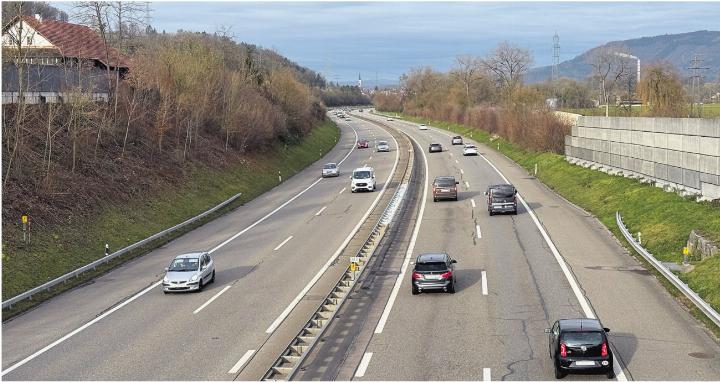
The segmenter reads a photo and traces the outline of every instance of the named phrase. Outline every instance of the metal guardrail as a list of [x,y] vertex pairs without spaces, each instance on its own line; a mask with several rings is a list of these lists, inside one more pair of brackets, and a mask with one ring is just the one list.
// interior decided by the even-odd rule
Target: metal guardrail
[[229,204],[241,196],[243,193],[239,193],[210,209],[200,214],[174,226],[157,233],[149,237],[101,258],[77,269],[41,285],[2,302],[2,309],[10,307],[15,304],[26,299],[32,299],[33,295],[46,290],[54,286],[64,282],[73,277],[76,277],[85,272],[110,261],[126,253],[151,242],[161,237],[173,232],[206,216]]
[[359,261],[354,264],[350,264],[328,295],[324,298],[322,303],[299,332],[276,360],[264,376],[262,380],[290,380],[296,373],[302,363],[326,330],[337,312],[346,300],[358,279],[366,268],[367,263],[379,244],[396,212],[406,192],[408,184],[403,182],[398,187],[384,211],[371,231],[368,238],[355,256]]
[[709,318],[720,328],[720,314],[711,306],[692,290],[692,289],[661,263],[650,253],[638,243],[623,223],[619,210],[616,214],[616,222],[626,240],[630,243],[635,250],[640,254],[668,280],[688,298]]

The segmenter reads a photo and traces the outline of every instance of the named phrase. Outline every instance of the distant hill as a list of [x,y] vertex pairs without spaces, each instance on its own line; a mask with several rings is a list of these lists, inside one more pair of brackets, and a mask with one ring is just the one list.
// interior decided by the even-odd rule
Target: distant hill
[[[640,58],[641,62],[641,71],[643,65],[662,60],[673,63],[682,75],[689,75],[689,71],[684,68],[691,67],[691,60],[695,54],[699,54],[703,61],[701,66],[711,68],[702,72],[707,80],[713,81],[717,80],[720,73],[720,31],[704,31],[646,37],[621,41],[614,41],[592,49],[570,60],[560,63],[559,70],[560,76],[580,80],[587,78],[591,72],[591,68],[586,61],[586,57],[594,51],[603,47],[619,47],[623,46],[629,49],[630,53]],[[551,75],[551,65],[530,69],[524,79],[528,84],[548,80]]]

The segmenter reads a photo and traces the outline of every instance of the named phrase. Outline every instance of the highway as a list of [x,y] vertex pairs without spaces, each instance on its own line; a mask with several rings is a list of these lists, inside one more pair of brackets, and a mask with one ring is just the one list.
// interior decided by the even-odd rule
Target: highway
[[[353,113],[351,121],[338,121],[342,134],[337,146],[321,160],[249,203],[81,287],[69,291],[3,324],[3,380],[258,380],[332,287],[340,268],[333,261],[380,198],[381,192],[350,194],[348,172],[365,164],[375,167],[380,187],[386,185],[402,165],[403,133],[413,142],[415,166],[406,209],[400,212],[395,233],[386,241],[317,347],[307,357],[295,379],[310,380],[554,380],[545,330],[558,318],[597,317],[609,328],[620,380],[716,380],[720,374],[720,346],[618,242],[593,216],[565,201],[504,156],[478,144],[482,156],[462,157],[462,146],[451,146],[449,132],[434,128],[420,132],[414,124],[364,113]],[[164,295],[157,284],[172,256],[192,250],[210,250],[216,262],[217,280],[201,293]],[[414,257],[421,253],[443,251],[457,259],[457,292],[411,295],[409,275]],[[517,215],[488,216],[483,193],[488,185],[509,181],[516,186],[522,198]],[[432,202],[430,181],[440,175],[453,175],[460,181],[458,201]],[[377,153],[372,149],[354,149],[357,138],[391,141],[391,153]],[[339,178],[319,179],[322,163],[343,161]],[[605,375],[568,375],[567,380],[603,380]],[[431,154],[426,151],[429,143],[442,143],[444,152]]]
[[[156,380],[231,379],[239,371],[234,369],[243,356],[253,349],[259,349],[286,320],[290,312],[304,317],[304,309],[314,310],[316,303],[305,288],[313,286],[317,275],[327,269],[327,263],[382,192],[351,194],[348,177],[351,169],[367,165],[375,167],[379,187],[383,187],[397,163],[397,144],[388,133],[374,125],[354,120],[338,122],[342,133],[339,143],[326,157],[255,200],[84,286],[64,294],[23,315],[3,324],[3,379],[25,379],[100,380],[113,379]],[[164,295],[157,285],[163,270],[175,255],[193,250],[210,250],[216,263],[216,282],[201,293]],[[354,149],[358,138],[389,140],[394,149],[389,153],[377,153],[372,149]],[[343,160],[340,177],[320,179],[320,170],[323,163]],[[95,323],[91,321],[113,307],[120,307]]]

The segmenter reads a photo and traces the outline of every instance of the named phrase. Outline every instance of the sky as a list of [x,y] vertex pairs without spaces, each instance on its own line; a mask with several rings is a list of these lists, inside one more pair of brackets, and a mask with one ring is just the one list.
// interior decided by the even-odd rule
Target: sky
[[[159,31],[174,32],[178,30],[214,32],[228,27],[235,39],[272,49],[298,63],[319,72],[331,81],[345,83],[356,82],[360,73],[365,85],[397,83],[400,76],[413,68],[428,66],[441,71],[449,71],[458,55],[484,56],[502,41],[508,41],[530,50],[534,59],[534,66],[551,65],[553,56],[553,36],[557,31],[560,41],[560,61],[568,60],[596,46],[612,41],[701,30],[720,30],[720,2],[411,2],[156,2],[150,2],[152,25]],[[71,13],[71,3],[50,3]]]

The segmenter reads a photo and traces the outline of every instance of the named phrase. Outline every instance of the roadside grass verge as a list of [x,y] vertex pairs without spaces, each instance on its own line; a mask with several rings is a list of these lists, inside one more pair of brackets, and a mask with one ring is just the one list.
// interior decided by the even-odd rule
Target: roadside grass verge
[[[242,193],[241,197],[224,208],[174,234],[166,236],[115,261],[66,283],[54,287],[52,291],[34,296],[32,300],[19,303],[3,311],[3,320],[31,307],[53,295],[83,283],[119,265],[162,245],[175,238],[253,199],[259,195],[278,185],[278,170],[285,180],[311,164],[334,147],[339,137],[339,130],[333,122],[327,121],[312,130],[299,144],[287,146],[279,145],[266,153],[251,156],[241,163],[233,164],[223,170],[204,167],[192,168],[187,180],[181,188],[168,188],[157,194],[123,205],[106,204],[98,207],[94,218],[77,225],[59,226],[45,232],[33,233],[30,245],[9,251],[3,244],[2,267],[2,296],[5,300],[60,276],[104,256],[104,244],[108,243],[112,252],[145,238],[207,210],[238,193]],[[3,235],[22,235],[21,230],[4,230]]]
[[[682,262],[682,249],[686,244],[690,230],[697,229],[714,242],[720,242],[720,208],[708,202],[698,202],[661,189],[649,184],[619,176],[615,176],[568,163],[562,155],[529,151],[518,147],[501,138],[493,137],[487,132],[461,125],[403,115],[396,115],[411,122],[426,123],[473,139],[497,150],[526,169],[530,173],[538,166],[537,178],[558,194],[592,214],[602,222],[628,250],[637,259],[653,272],[665,287],[680,300],[719,337],[720,329],[706,317],[670,283],[635,251],[624,239],[615,221],[615,212],[619,210],[630,232],[642,232],[643,246],[659,260],[678,263]],[[679,277],[716,309],[720,311],[720,255],[701,262],[695,261],[693,270]]]

